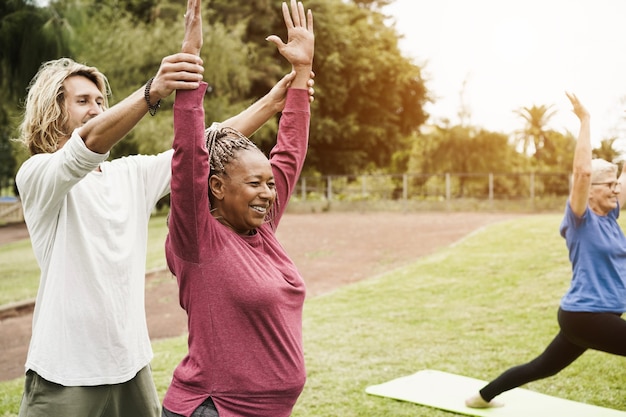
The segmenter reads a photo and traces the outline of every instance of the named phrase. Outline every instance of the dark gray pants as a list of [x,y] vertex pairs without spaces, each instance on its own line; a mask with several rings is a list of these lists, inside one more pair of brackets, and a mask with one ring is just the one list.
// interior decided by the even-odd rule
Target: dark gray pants
[[[191,417],[219,417],[217,410],[211,398],[207,398],[192,414]],[[184,417],[184,416],[172,412],[163,407],[162,413],[162,417]]]

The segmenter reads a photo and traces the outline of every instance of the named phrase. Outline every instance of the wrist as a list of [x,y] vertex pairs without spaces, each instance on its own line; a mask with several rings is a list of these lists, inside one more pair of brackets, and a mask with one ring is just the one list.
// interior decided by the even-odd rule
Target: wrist
[[151,97],[151,88],[154,76],[147,81],[144,91],[144,100],[146,101],[150,115],[154,116],[159,108],[160,108],[161,100],[160,98],[155,100]]
[[292,68],[295,73],[295,76],[291,83],[290,88],[296,88],[307,89],[309,88],[308,83],[311,77],[312,67],[311,65],[303,65],[299,66],[293,66]]

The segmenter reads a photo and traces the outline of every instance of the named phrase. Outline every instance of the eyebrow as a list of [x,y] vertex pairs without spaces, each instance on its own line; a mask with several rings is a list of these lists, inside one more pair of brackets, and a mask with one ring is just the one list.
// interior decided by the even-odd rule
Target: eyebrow
[[[261,180],[267,177],[263,176],[265,175],[259,174],[252,174],[247,176],[246,176],[243,178],[247,181],[255,179],[257,180]],[[269,180],[273,180],[275,178],[273,174],[270,176],[266,178]]]
[[104,96],[100,94],[96,95],[93,95],[88,93],[84,93],[82,94],[77,94],[76,93],[75,98],[82,98],[89,99],[93,97],[95,97],[96,100],[101,99],[99,100],[104,100]]

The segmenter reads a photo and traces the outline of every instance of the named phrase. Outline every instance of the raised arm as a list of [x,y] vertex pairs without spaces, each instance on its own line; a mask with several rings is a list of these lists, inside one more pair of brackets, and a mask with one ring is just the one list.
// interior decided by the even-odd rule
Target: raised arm
[[221,123],[222,126],[232,127],[249,137],[268,120],[277,113],[282,111],[285,107],[286,93],[289,88],[300,88],[308,90],[310,102],[314,100],[313,80],[315,75],[312,70],[314,47],[313,18],[310,9],[305,13],[303,5],[291,0],[291,14],[286,3],[282,3],[282,12],[288,32],[288,40],[286,44],[276,35],[269,35],[267,40],[277,45],[279,52],[292,64],[292,71],[281,79],[268,94],[239,114]]
[[[267,94],[240,113],[222,122],[221,126],[231,127],[237,130],[246,136],[249,137],[273,116],[284,109],[287,91],[296,75],[294,70],[279,80]],[[313,101],[314,97],[313,80],[314,75],[312,71],[308,83],[308,88],[309,100]]]
[[199,56],[202,45],[202,24],[199,0],[189,0],[185,17],[185,35],[181,52],[164,58],[156,75],[149,86],[144,86],[119,103],[90,121],[80,128],[79,134],[88,148],[97,153],[106,153],[132,129],[145,115],[148,111],[148,103],[154,105],[171,94],[175,90],[193,90],[199,87],[204,69],[202,61]]
[[203,43],[202,19],[201,12],[201,0],[188,0],[186,12],[184,16],[185,20],[185,32],[181,50],[181,52],[199,56]]
[[[188,259],[197,260],[200,252],[199,242],[200,238],[199,231],[206,229],[198,226],[209,219],[208,184],[207,179],[209,175],[209,160],[205,145],[203,97],[207,86],[203,81],[197,90],[185,91],[177,91],[174,104],[174,139],[173,143],[174,153],[172,160],[171,199],[168,240],[170,248],[178,253],[184,253]],[[202,45],[202,22],[200,8],[200,0],[189,0],[185,17],[185,35],[181,51],[199,56]]]
[[275,44],[282,56],[286,58],[291,65],[296,74],[289,88],[297,88],[306,89],[310,74],[312,70],[314,51],[314,42],[313,15],[310,9],[305,12],[303,4],[295,0],[291,0],[291,14],[286,2],[282,2],[282,8],[283,16],[287,30],[288,39],[286,44],[277,35],[271,35],[266,39]]
[[582,105],[576,95],[571,93],[565,93],[573,106],[573,111],[580,120],[580,127],[579,134],[574,153],[572,183],[572,188],[570,196],[570,205],[574,213],[579,216],[583,215],[587,207],[591,182],[591,170],[592,150],[590,138],[590,115],[586,108]]

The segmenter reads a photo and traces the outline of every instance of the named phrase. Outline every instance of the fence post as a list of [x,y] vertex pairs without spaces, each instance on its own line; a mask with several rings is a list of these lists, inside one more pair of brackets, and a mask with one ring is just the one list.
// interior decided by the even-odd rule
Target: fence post
[[367,175],[362,175],[361,178],[362,197],[365,198],[367,194],[367,189],[366,185],[367,181]]
[[446,200],[450,201],[449,200],[451,199],[451,185],[450,174],[446,172],[445,177],[446,195]]
[[494,178],[493,177],[493,173],[489,173],[489,201],[492,205],[494,196],[493,185]]
[[404,201],[408,200],[408,177],[406,173],[404,173],[403,176],[403,199]]
[[301,195],[302,201],[306,201],[306,177],[302,177],[301,180]]
[[328,201],[331,201],[332,199],[332,180],[330,175],[328,176],[327,177],[327,197]]

